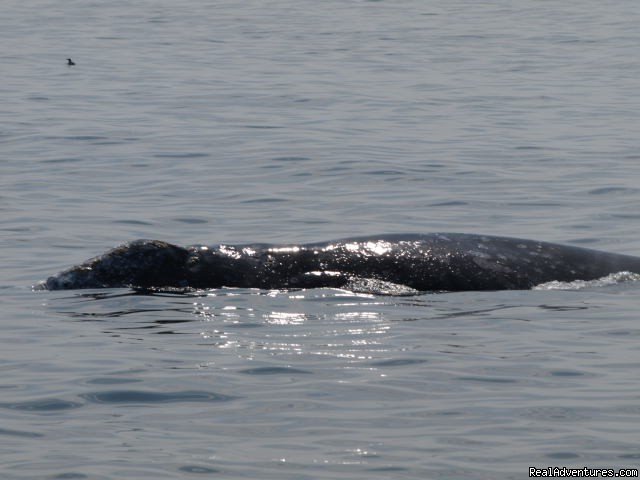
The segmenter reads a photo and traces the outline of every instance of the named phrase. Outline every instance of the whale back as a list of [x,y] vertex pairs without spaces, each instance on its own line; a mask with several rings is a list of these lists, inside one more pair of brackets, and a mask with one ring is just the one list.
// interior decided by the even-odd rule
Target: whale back
[[55,290],[60,289],[116,287],[183,287],[206,288],[232,287],[274,289],[288,288],[345,287],[358,279],[369,279],[408,287],[418,291],[448,291],[526,289],[551,281],[591,280],[622,271],[640,272],[640,258],[565,245],[514,238],[454,233],[436,233],[421,235],[412,234],[359,237],[314,244],[280,246],[261,244],[235,246],[221,245],[210,247],[195,246],[186,248],[155,240],[140,240],[125,244],[49,278],[36,288]]
[[[383,235],[375,237],[358,237],[329,243],[325,248],[326,264],[330,267],[364,277],[371,277],[402,284],[421,291],[447,291],[528,289],[536,285],[554,280],[567,282],[579,279],[591,280],[624,270],[640,273],[640,258],[578,247],[516,238],[456,233],[437,233],[421,235]],[[308,248],[322,248],[322,244],[314,244]]]

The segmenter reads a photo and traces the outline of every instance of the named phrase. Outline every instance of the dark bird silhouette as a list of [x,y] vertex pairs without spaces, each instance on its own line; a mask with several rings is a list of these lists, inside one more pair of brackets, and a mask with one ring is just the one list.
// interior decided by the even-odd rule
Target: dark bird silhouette
[[76,65],[75,62],[71,61],[73,60],[69,58],[67,60],[67,64],[68,66],[72,66]]

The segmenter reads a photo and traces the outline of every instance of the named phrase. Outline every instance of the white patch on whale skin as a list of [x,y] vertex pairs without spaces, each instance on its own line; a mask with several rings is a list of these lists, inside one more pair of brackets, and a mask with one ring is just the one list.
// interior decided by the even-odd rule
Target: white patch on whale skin
[[490,255],[484,252],[474,251],[469,252],[472,257],[472,261],[478,266],[484,269],[496,272],[503,273],[511,273],[514,271],[512,269],[506,266],[499,263],[499,261]]

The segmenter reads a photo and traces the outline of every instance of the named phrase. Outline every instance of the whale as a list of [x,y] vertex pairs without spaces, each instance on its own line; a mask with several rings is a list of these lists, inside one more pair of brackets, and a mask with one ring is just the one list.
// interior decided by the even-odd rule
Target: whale
[[127,288],[142,289],[165,288],[188,289],[212,289],[226,287],[270,289],[348,288],[356,284],[375,293],[381,285],[395,285],[417,292],[525,290],[550,281],[568,282],[579,280],[592,280],[623,271],[640,274],[640,257],[605,252],[581,247],[515,238],[463,233],[433,233],[429,234],[392,234],[350,238],[318,243],[277,245],[269,244],[231,244],[179,246],[158,240],[137,240],[117,246],[103,254],[54,275],[33,287],[39,290],[55,290],[101,288]]

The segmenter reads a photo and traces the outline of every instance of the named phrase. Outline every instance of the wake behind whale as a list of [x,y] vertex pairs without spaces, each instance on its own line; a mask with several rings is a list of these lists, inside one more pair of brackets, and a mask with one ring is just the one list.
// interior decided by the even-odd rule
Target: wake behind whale
[[431,234],[399,234],[352,238],[323,243],[281,246],[266,244],[200,246],[181,247],[157,240],[139,240],[124,244],[51,277],[33,288],[48,290],[121,287],[148,288],[170,287],[203,289],[227,287],[273,289],[330,288],[348,288],[356,283],[360,290],[378,291],[380,284],[401,286],[411,291],[469,291],[529,289],[537,285],[553,281],[568,282],[579,280],[592,280],[621,271],[640,273],[640,258],[577,247],[515,238],[455,233],[435,233]]

